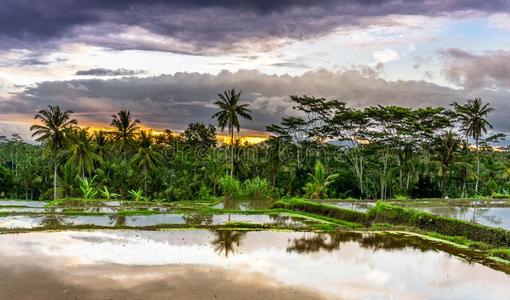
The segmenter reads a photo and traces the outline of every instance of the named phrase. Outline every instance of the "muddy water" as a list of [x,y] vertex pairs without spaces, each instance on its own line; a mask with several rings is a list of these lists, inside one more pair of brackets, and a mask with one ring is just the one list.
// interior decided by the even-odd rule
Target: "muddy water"
[[135,231],[104,231],[31,233],[14,235],[0,235],[0,296],[6,299],[389,299],[506,299],[510,293],[510,276],[476,263],[470,263],[442,251],[436,251],[424,241],[416,238],[402,238],[392,235],[375,235],[348,233],[331,235],[325,234],[286,232],[253,232],[186,230],[161,232]]

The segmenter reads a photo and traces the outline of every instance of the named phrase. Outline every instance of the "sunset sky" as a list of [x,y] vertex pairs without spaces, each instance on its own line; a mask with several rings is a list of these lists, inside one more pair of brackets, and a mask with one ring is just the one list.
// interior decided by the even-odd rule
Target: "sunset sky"
[[292,94],[337,98],[357,107],[392,104],[412,107],[436,105],[443,106],[477,96],[489,101],[497,110],[489,117],[497,132],[510,133],[510,1],[438,0],[425,1],[387,0],[342,1],[284,0],[243,1],[237,0],[208,1],[204,0],[171,1],[141,0],[106,1],[53,0],[1,0],[0,11],[0,136],[17,132],[28,138],[34,112],[50,104],[73,110],[80,124],[95,127],[109,124],[111,114],[121,109],[128,109],[149,128],[182,130],[191,122],[215,123],[211,118],[217,93],[230,88],[242,89],[244,101],[250,103],[254,120],[242,124],[245,134],[263,131],[266,124],[278,122],[282,115],[294,114],[287,97]]

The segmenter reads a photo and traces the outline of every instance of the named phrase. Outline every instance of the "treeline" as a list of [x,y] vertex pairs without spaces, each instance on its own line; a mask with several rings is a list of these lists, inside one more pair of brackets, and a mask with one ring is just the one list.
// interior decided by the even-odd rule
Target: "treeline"
[[80,128],[71,111],[63,111],[56,105],[38,112],[31,130],[39,144],[27,144],[18,134],[0,140],[0,192],[2,197],[36,199],[47,199],[63,197],[118,197],[139,199],[144,198],[167,201],[201,199],[232,193],[232,187],[238,188],[244,183],[252,195],[262,194],[274,197],[303,195],[316,198],[334,197],[341,198],[455,197],[506,195],[510,189],[510,163],[507,152],[494,151],[490,144],[501,139],[502,135],[486,136],[491,126],[486,118],[492,109],[480,99],[473,99],[461,104],[453,103],[451,108],[430,107],[413,109],[396,106],[377,106],[365,108],[353,108],[340,101],[304,96],[290,96],[297,115],[283,117],[280,123],[266,126],[272,136],[260,144],[240,144],[233,134],[240,130],[242,120],[252,120],[247,104],[241,104],[241,93],[230,89],[219,95],[218,112],[212,116],[221,130],[227,130],[231,143],[218,145],[216,126],[193,122],[182,134],[173,133],[169,130],[156,134],[149,130],[140,130],[140,120],[132,118],[130,111],[122,111],[112,116],[111,130],[92,132],[86,128]]

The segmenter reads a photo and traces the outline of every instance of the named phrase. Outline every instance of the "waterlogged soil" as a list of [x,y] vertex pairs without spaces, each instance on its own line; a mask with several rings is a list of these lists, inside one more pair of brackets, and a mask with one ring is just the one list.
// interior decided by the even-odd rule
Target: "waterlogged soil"
[[510,292],[510,275],[462,257],[459,253],[439,248],[428,241],[417,237],[388,234],[285,232],[261,231],[254,232],[219,230],[130,231],[125,230],[105,231],[80,231],[38,232],[0,235],[0,294],[2,299],[507,299]]

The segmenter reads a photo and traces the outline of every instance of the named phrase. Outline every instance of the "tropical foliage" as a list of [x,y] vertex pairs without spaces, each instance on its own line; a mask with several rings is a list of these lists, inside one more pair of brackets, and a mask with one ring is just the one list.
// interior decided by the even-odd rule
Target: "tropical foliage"
[[141,122],[125,109],[113,115],[110,129],[93,131],[89,128],[79,128],[72,111],[65,111],[55,105],[42,110],[35,115],[36,123],[31,128],[36,144],[24,142],[20,136],[0,137],[0,197],[35,199],[47,199],[63,197],[94,197],[165,201],[207,199],[222,196],[230,199],[305,196],[312,198],[356,198],[435,197],[506,196],[510,190],[510,153],[504,148],[491,147],[502,137],[491,132],[490,118],[491,106],[480,99],[470,100],[463,104],[454,103],[451,108],[429,107],[414,109],[396,106],[378,106],[363,108],[353,108],[340,101],[306,96],[290,96],[297,113],[293,116],[286,116],[277,124],[269,124],[266,130],[272,134],[266,141],[256,144],[241,143],[233,134],[241,129],[241,119],[251,120],[250,109],[241,100],[241,92],[230,90],[219,95],[218,112],[213,115],[221,130],[227,129],[229,135],[227,144],[217,137],[215,126],[208,124],[192,123],[181,134],[166,130],[159,132],[140,129]]

